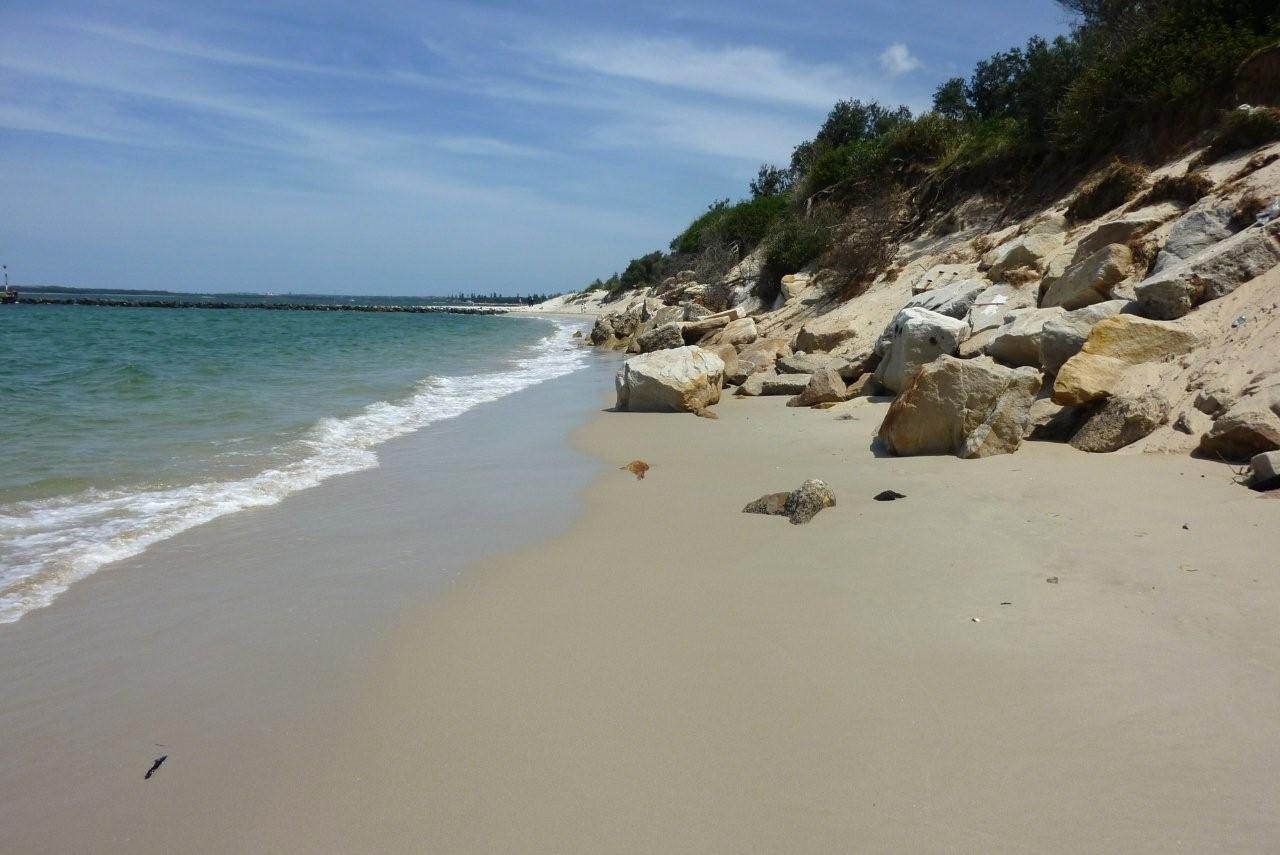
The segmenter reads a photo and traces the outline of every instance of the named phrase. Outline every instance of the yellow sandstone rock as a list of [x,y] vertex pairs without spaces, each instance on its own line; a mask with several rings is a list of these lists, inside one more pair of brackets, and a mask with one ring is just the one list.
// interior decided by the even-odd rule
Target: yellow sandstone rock
[[1142,363],[1156,362],[1190,351],[1199,342],[1196,335],[1177,323],[1153,320],[1130,315],[1118,315],[1099,322],[1093,329],[1082,350],[1063,365],[1054,381],[1053,402],[1063,405],[1079,405],[1104,398],[1112,394],[1129,368]]

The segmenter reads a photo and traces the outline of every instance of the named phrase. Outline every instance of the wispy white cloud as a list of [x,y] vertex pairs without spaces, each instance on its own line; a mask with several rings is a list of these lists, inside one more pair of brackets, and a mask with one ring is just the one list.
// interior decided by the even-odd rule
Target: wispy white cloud
[[37,106],[0,104],[0,128],[31,133],[44,134],[94,142],[118,144],[131,144],[136,137],[132,134],[123,134],[100,122],[92,123],[84,121],[81,117],[68,117],[56,111]]
[[[820,43],[786,37],[791,18],[817,16],[761,7],[752,23],[728,4],[701,6],[674,24],[668,7],[645,4],[621,14],[590,4],[518,7],[446,0],[411,9],[398,0],[360,5],[306,3],[306,14],[242,9],[233,15],[217,4],[139,2],[122,6],[94,0],[71,0],[52,11],[35,2],[0,29],[0,173],[36,188],[61,181],[59,195],[45,194],[50,222],[79,211],[89,247],[96,208],[63,201],[110,186],[100,197],[133,196],[140,210],[182,211],[154,219],[152,227],[199,235],[201,221],[215,222],[224,235],[257,231],[287,236],[293,259],[324,248],[312,225],[327,220],[335,232],[354,230],[390,257],[429,241],[437,264],[448,255],[459,273],[517,232],[534,266],[583,269],[583,281],[602,271],[572,260],[610,245],[609,265],[660,244],[710,198],[741,193],[760,161],[785,162],[795,144],[813,133],[834,100],[853,97],[909,102],[919,60],[901,43],[879,52],[894,30],[870,26],[855,39]],[[158,245],[139,232],[134,248]],[[946,58],[930,43],[929,58],[939,64]],[[279,255],[264,238],[264,260]],[[263,262],[282,271],[295,262]],[[414,238],[425,221],[431,237]]]
[[244,67],[286,71],[300,73],[344,76],[352,73],[351,70],[266,56],[214,46],[179,35],[143,28],[114,25],[87,20],[73,20],[68,22],[69,28],[82,33],[132,47],[193,59]]
[[806,108],[823,108],[856,90],[858,82],[836,66],[798,62],[779,50],[752,46],[711,47],[683,39],[665,38],[627,38],[588,36],[540,45],[543,50],[560,63],[599,74],[752,102],[770,102]]
[[895,76],[911,72],[921,67],[921,63],[910,51],[904,43],[899,42],[888,45],[878,58],[882,68],[886,73]]
[[468,156],[532,158],[546,156],[547,151],[535,147],[517,144],[489,137],[460,136],[437,139],[434,145],[440,149],[455,154]]

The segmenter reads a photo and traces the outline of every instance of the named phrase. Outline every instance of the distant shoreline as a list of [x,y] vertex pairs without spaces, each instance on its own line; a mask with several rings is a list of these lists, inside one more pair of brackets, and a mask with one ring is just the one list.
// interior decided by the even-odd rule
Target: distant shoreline
[[249,302],[170,300],[121,300],[102,298],[65,298],[19,297],[14,304],[27,305],[51,305],[126,308],[207,309],[231,310],[248,309],[283,311],[333,311],[383,313],[493,315],[509,314],[514,307],[486,306],[344,304],[338,303],[253,303]]

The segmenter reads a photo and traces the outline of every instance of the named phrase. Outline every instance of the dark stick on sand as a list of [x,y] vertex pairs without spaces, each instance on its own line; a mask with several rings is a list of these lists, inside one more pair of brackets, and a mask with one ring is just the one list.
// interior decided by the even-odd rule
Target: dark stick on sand
[[144,780],[149,780],[153,775],[167,759],[167,755],[162,755],[154,761],[152,765],[144,776]]

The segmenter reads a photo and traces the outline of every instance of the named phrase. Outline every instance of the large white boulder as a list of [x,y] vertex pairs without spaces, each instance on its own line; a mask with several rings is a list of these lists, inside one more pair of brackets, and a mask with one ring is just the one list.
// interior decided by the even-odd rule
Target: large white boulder
[[985,357],[965,360],[944,356],[920,369],[890,407],[879,429],[878,438],[889,452],[899,456],[951,454],[967,459],[1015,452],[1031,427],[1030,411],[1042,381],[1039,373],[1030,368],[1008,369]]
[[1158,273],[1193,257],[1213,245],[1229,238],[1233,232],[1231,225],[1232,211],[1226,208],[1200,208],[1189,211],[1174,223],[1156,260],[1155,272]]
[[1171,404],[1159,388],[1161,376],[1158,364],[1146,364],[1129,371],[1106,399],[1096,408],[1091,408],[1083,424],[1070,440],[1070,444],[1079,450],[1094,453],[1114,452],[1148,436],[1166,421]]
[[1063,247],[1064,239],[1061,234],[1047,234],[1039,233],[1023,235],[995,248],[989,273],[992,281],[1002,281],[1005,273],[1016,268],[1029,267],[1037,271],[1043,271],[1047,266],[1049,260]]
[[945,285],[928,290],[913,297],[907,302],[905,307],[921,307],[957,319],[965,319],[980,294],[991,286],[991,282],[985,279],[972,278],[953,281]]
[[684,412],[700,412],[719,401],[724,378],[725,364],[718,356],[697,346],[683,346],[633,357],[626,361],[616,376],[617,409],[627,411]]
[[977,276],[976,264],[940,264],[927,269],[912,285],[912,293],[917,294],[941,288],[953,282]]
[[1065,362],[1080,351],[1093,328],[1100,321],[1118,314],[1131,304],[1124,300],[1115,300],[1091,305],[1048,320],[1044,323],[1039,340],[1039,364],[1046,373],[1055,375]]
[[725,327],[719,336],[721,342],[737,346],[744,346],[755,342],[759,337],[755,320],[751,318],[744,318],[730,322]]
[[837,310],[810,320],[803,324],[794,339],[794,350],[812,353],[828,351],[857,335],[856,317],[847,311]]
[[780,295],[785,303],[799,298],[804,291],[812,284],[812,275],[808,273],[796,273],[782,276],[780,284]]
[[1124,280],[1132,272],[1134,264],[1131,250],[1125,244],[1109,244],[1069,267],[1061,277],[1056,280],[1047,288],[1041,301],[1041,307],[1060,307],[1071,310],[1106,301],[1113,287]]
[[1100,223],[1080,239],[1075,252],[1075,258],[1080,261],[1111,244],[1128,244],[1131,240],[1141,237],[1161,226],[1161,218],[1150,216],[1128,216]]
[[1213,458],[1245,461],[1265,452],[1280,450],[1280,387],[1268,387],[1260,390],[1237,401],[1216,417],[1210,430],[1200,438],[1199,452]]
[[941,356],[954,354],[963,340],[967,337],[969,329],[966,322],[918,307],[909,307],[900,311],[877,343],[877,351],[882,357],[874,378],[883,386],[894,392],[900,391],[919,368]]
[[637,339],[639,350],[643,353],[682,347],[684,342],[680,323],[670,322],[654,328],[643,334]]
[[1002,326],[1016,310],[1036,307],[1037,297],[1034,286],[1020,287],[1005,283],[989,286],[977,295],[967,317],[972,336]]
[[1172,320],[1187,314],[1196,304],[1225,296],[1244,283],[1280,264],[1280,219],[1267,226],[1253,226],[1225,240],[1211,245],[1185,261],[1167,266],[1153,274],[1136,287],[1136,298],[1144,314],[1157,319]]
[[1019,315],[996,330],[986,348],[986,353],[1004,364],[1015,366],[1039,366],[1042,333],[1046,323],[1060,318],[1066,314],[1065,310],[1059,307],[1028,311]]

